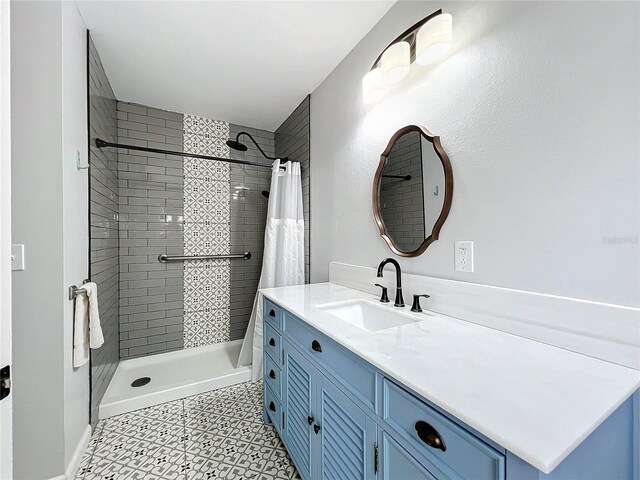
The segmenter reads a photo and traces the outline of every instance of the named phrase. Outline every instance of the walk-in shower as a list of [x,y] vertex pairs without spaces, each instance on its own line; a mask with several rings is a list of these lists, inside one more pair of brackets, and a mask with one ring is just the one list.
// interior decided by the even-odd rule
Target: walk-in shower
[[[249,367],[236,368],[240,347],[249,321],[259,280],[262,261],[272,159],[287,157],[302,163],[305,174],[305,215],[308,215],[308,97],[276,133],[189,114],[117,101],[95,47],[89,37],[88,46],[90,154],[91,281],[97,282],[105,345],[92,353],[91,380],[91,418],[94,425],[97,419],[250,379]],[[242,151],[231,149],[228,143],[249,138]]]

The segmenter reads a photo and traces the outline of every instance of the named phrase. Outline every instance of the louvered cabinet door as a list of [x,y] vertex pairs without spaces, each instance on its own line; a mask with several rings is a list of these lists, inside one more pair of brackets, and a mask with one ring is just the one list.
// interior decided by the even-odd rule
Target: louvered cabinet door
[[319,467],[321,480],[369,480],[375,478],[376,423],[348,398],[327,378],[323,377],[319,382],[320,452]]
[[304,480],[312,480],[315,476],[316,469],[314,464],[316,460],[314,450],[317,442],[314,430],[315,422],[314,413],[316,401],[316,389],[319,373],[306,358],[287,342],[284,342],[285,368],[283,391],[283,398],[285,417],[286,447],[299,473]]

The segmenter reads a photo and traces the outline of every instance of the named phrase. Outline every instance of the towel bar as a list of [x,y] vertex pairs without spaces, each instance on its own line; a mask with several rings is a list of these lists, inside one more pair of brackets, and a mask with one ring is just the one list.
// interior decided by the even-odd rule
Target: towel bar
[[[74,300],[78,294],[87,294],[86,289],[82,288],[79,288],[75,285],[71,285],[68,290],[69,292],[69,300]],[[89,283],[89,279],[84,279],[83,284]]]

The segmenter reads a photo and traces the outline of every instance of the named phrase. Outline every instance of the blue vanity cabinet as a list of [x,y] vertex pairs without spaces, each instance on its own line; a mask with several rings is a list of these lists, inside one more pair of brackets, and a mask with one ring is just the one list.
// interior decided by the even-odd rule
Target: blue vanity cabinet
[[319,416],[320,440],[319,479],[336,479],[365,480],[375,478],[376,474],[377,424],[366,413],[353,402],[327,377],[320,375],[319,380],[319,403],[317,411]]
[[303,480],[330,479],[369,480],[375,478],[375,454],[377,430],[376,423],[367,415],[314,366],[297,348],[285,340],[283,344],[284,360],[283,403],[286,427],[285,445]]
[[316,479],[314,462],[316,455],[318,439],[317,432],[319,428],[315,417],[317,393],[316,392],[319,373],[309,360],[285,342],[284,353],[283,406],[284,405],[286,436],[282,439],[299,473],[304,480]]
[[545,474],[413,392],[330,338],[272,302],[265,301],[264,358],[264,419],[274,424],[303,480],[595,480],[627,480],[638,478],[637,429],[632,422],[639,417],[640,392],[628,399],[550,474]]

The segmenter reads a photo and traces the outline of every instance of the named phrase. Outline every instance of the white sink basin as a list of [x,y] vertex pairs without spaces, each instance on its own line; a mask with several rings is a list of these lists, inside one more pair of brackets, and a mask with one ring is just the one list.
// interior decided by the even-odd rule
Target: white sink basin
[[316,307],[343,321],[348,324],[369,332],[374,332],[416,322],[420,320],[405,314],[396,313],[392,310],[367,301],[358,300],[333,304],[317,305]]

